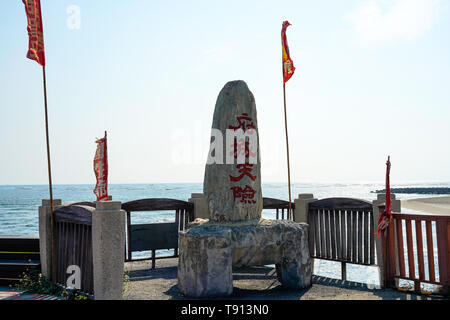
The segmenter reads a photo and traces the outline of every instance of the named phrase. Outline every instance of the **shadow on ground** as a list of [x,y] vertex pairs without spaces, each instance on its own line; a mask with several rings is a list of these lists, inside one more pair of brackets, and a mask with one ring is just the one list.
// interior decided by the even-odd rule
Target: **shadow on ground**
[[[250,268],[233,269],[233,294],[228,297],[216,297],[215,300],[239,300],[243,299],[248,300],[436,300],[449,299],[442,296],[432,296],[407,293],[391,289],[375,289],[365,284],[317,276],[313,276],[313,284],[310,288],[302,290],[288,290],[282,287],[276,276],[274,268],[270,267],[254,267]],[[177,284],[177,259],[159,260],[155,269],[151,269],[151,262],[130,262],[126,264],[126,269],[130,279],[124,299],[171,300],[188,299],[179,292]]]

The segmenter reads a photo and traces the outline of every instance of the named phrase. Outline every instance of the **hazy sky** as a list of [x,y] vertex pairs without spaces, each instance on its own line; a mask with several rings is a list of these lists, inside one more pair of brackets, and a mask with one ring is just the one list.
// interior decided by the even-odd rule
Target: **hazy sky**
[[[296,72],[286,86],[292,182],[384,181],[386,155],[392,155],[392,184],[401,181],[450,181],[450,0],[384,0],[255,1],[41,0],[44,24],[53,182],[57,184],[95,183],[92,162],[96,147],[95,140],[108,130],[110,183],[202,182],[208,149],[212,117],[217,95],[228,80],[245,80],[256,99],[261,147],[262,182],[285,182],[287,178],[284,132],[280,36],[282,20],[289,20],[288,41]],[[28,44],[24,6],[20,0],[0,3],[0,184],[47,184],[42,76],[41,66],[25,57]]]

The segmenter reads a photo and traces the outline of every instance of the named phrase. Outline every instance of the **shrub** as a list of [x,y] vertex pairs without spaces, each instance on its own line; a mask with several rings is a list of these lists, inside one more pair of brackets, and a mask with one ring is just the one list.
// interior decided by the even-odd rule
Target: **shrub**
[[43,294],[56,296],[61,297],[68,300],[86,300],[89,298],[84,294],[80,293],[78,290],[74,290],[55,284],[49,279],[40,273],[37,267],[33,266],[27,271],[23,273],[22,277],[19,281],[19,283],[14,286],[14,288],[24,292],[38,294]]

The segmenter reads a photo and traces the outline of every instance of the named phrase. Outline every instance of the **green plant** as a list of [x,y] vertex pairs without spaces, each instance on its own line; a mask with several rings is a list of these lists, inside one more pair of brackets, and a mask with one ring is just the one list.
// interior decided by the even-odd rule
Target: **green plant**
[[37,268],[33,266],[28,271],[23,273],[19,283],[14,286],[14,288],[24,292],[39,294],[44,294],[58,296],[68,300],[87,300],[87,297],[76,290],[71,290],[59,285],[55,284],[50,280],[46,277],[41,274]]
[[130,281],[130,277],[128,271],[124,271],[123,284],[122,292],[122,296],[125,296],[129,290]]

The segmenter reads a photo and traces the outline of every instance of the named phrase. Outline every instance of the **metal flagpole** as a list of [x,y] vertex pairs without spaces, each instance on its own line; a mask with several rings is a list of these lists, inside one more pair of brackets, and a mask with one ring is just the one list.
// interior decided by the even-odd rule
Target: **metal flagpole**
[[50,213],[51,233],[52,237],[51,242],[51,246],[52,258],[51,267],[52,273],[51,271],[52,282],[56,284],[56,277],[55,258],[54,229],[54,213],[53,202],[52,183],[51,172],[50,153],[49,138],[48,121],[47,102],[47,98],[46,79],[45,66],[43,66],[43,81],[44,95],[45,117],[46,136],[47,156],[48,172],[49,182],[50,204],[51,215]]
[[287,157],[288,178],[289,201],[288,218],[292,217],[291,200],[291,192],[290,173],[290,167],[289,150],[288,133],[287,120],[286,101],[285,83],[283,78],[283,88],[284,106],[285,126],[286,141]]

